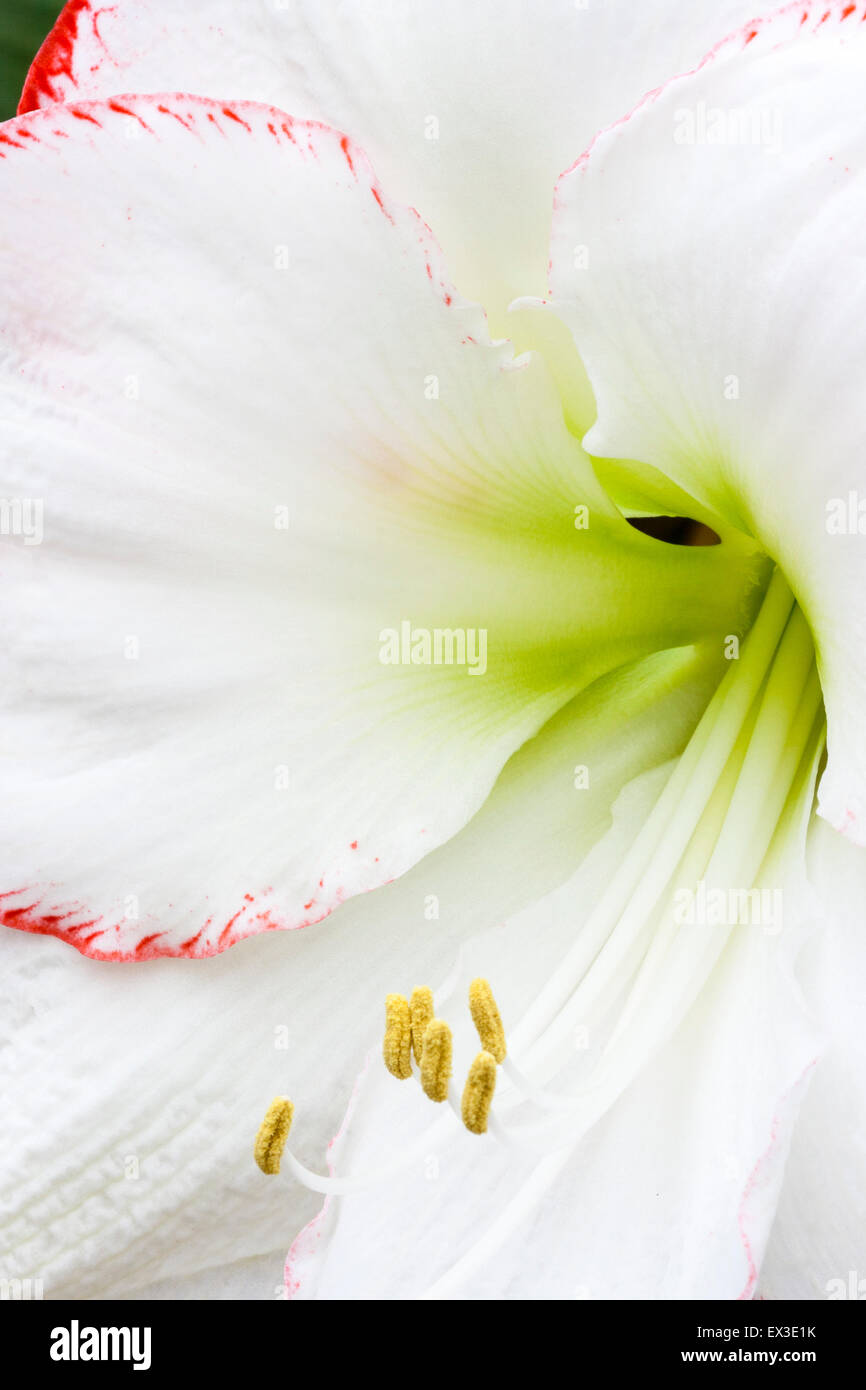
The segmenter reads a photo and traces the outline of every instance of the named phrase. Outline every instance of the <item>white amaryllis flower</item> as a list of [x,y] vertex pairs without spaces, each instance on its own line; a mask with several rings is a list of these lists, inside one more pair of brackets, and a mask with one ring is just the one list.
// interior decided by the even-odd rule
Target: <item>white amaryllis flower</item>
[[[16,119],[0,127],[4,817],[2,905],[5,934],[3,1275],[44,1280],[46,1296],[272,1297],[289,1244],[285,1289],[298,1297],[752,1297],[760,1277],[769,1296],[823,1297],[863,1259],[863,845],[866,840],[866,481],[862,464],[866,189],[866,9],[837,0],[754,13],[755,1],[379,0],[254,3],[72,0],[35,63]],[[386,994],[427,982],[453,1031],[456,1095],[477,1049],[463,994],[474,977],[490,978],[509,1046],[484,1136],[371,1060],[341,1120]],[[295,1100],[295,1125],[279,1179],[252,1166],[251,1139],[273,1093]],[[668,547],[628,524],[623,515],[688,515],[718,533],[716,547]],[[325,1180],[323,1138],[340,1130]]]

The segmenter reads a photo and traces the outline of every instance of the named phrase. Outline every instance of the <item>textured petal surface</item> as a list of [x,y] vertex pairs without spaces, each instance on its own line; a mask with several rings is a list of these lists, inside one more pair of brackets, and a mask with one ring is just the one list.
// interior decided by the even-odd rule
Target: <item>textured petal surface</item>
[[[465,937],[506,917],[566,878],[609,823],[610,805],[623,781],[680,751],[718,678],[719,657],[682,653],[652,658],[587,690],[512,759],[484,808],[461,834],[397,882],[345,905],[316,931],[248,941],[229,954],[192,965],[168,961],[111,968],[64,949],[57,941],[35,942],[8,932],[1,942],[4,972],[0,1065],[4,1142],[0,1178],[0,1268],[6,1277],[43,1278],[46,1297],[232,1297],[270,1299],[279,1284],[290,1234],[314,1214],[318,1199],[259,1173],[252,1161],[252,1139],[271,1096],[290,1091],[297,1106],[292,1144],[313,1167],[339,1125],[372,1021],[379,1018],[384,993],[415,979],[438,978]],[[575,765],[589,767],[589,786],[575,787]]]
[[188,0],[180,12],[172,0],[123,0],[109,7],[92,0],[71,0],[34,66],[20,109],[56,101],[129,92],[191,91],[206,96],[263,100],[299,116],[321,120],[348,131],[366,149],[390,193],[417,207],[439,236],[460,291],[499,311],[515,296],[543,291],[553,182],[600,126],[618,117],[649,89],[693,63],[732,27],[773,7],[756,0],[666,0],[649,5],[643,0],[547,0],[539,7],[516,0],[374,0],[336,6],[313,0],[245,0]]
[[[866,551],[866,475],[862,460],[862,388],[857,366],[866,356],[866,286],[863,227],[866,210],[866,121],[863,114],[866,44],[863,6],[830,2],[792,6],[721,44],[694,74],[673,80],[629,117],[599,137],[558,185],[551,282],[555,305],[572,329],[596,391],[599,419],[584,441],[592,453],[649,464],[699,499],[700,504],[756,537],[780,564],[806,613],[815,637],[828,715],[829,764],[821,786],[820,811],[835,827],[866,844],[866,748],[861,721],[866,689]],[[587,254],[576,267],[573,248],[579,243]]]
[[3,583],[4,841],[0,904],[6,924],[56,934],[97,956],[210,954],[255,931],[316,922],[345,897],[388,881],[467,822],[511,753],[582,686],[627,659],[737,622],[738,576],[721,553],[688,554],[638,536],[607,501],[564,421],[543,364],[489,343],[482,314],[448,287],[437,248],[417,215],[387,203],[361,154],[338,132],[296,124],[271,109],[152,97],[38,112],[3,127],[2,364]]

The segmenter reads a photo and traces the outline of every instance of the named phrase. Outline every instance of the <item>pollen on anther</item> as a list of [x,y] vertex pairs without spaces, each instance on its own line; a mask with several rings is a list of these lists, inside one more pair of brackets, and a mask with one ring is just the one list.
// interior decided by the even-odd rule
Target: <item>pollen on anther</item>
[[447,1099],[452,1069],[453,1046],[451,1029],[445,1020],[433,1018],[428,1025],[424,1037],[420,1071],[422,1088],[430,1100],[440,1103]]
[[423,986],[414,988],[409,1003],[411,1023],[412,1047],[415,1059],[420,1067],[421,1063],[426,1030],[434,1015],[434,1003],[432,991],[429,987]]
[[475,1134],[484,1134],[487,1130],[488,1118],[496,1084],[497,1064],[493,1055],[486,1051],[482,1051],[476,1057],[471,1066],[463,1091],[461,1109],[462,1120],[467,1130]]
[[489,983],[485,978],[476,978],[471,983],[469,989],[469,1004],[471,1015],[483,1049],[492,1055],[497,1063],[503,1062],[507,1054],[504,1026]]
[[273,1099],[257,1132],[254,1149],[255,1161],[263,1173],[270,1175],[279,1174],[282,1155],[292,1125],[294,1110],[293,1102],[287,1097],[279,1096]]
[[411,1025],[409,1004],[404,996],[397,994],[389,994],[386,999],[386,1024],[383,1045],[383,1058],[388,1071],[399,1080],[410,1079],[412,1074],[411,1061]]

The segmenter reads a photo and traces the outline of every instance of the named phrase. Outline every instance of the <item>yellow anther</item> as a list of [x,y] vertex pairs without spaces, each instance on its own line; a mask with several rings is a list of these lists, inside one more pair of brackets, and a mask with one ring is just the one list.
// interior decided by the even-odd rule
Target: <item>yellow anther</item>
[[412,1046],[416,1062],[421,1064],[426,1030],[434,1015],[434,1004],[432,992],[427,986],[414,988],[409,1003],[411,1023]]
[[386,1027],[383,1048],[383,1055],[386,1067],[392,1075],[401,1080],[410,1078],[412,1074],[411,1063],[411,1025],[409,1004],[404,996],[397,994],[389,994],[386,999]]
[[483,1049],[493,1057],[497,1063],[504,1062],[506,1055],[506,1044],[504,1028],[495,999],[488,981],[482,978],[476,978],[471,982],[469,990],[469,1003],[471,1015]]
[[482,1051],[476,1057],[472,1064],[463,1090],[461,1112],[464,1125],[471,1133],[482,1134],[487,1131],[487,1122],[496,1084],[497,1064],[495,1058],[488,1051]]
[[433,1018],[428,1025],[424,1037],[421,1064],[421,1082],[423,1090],[430,1100],[443,1103],[447,1098],[452,1069],[452,1034],[449,1026],[444,1020]]
[[255,1140],[254,1155],[256,1163],[265,1174],[272,1175],[279,1173],[282,1154],[292,1125],[294,1110],[293,1102],[287,1097],[280,1096],[273,1099],[260,1126]]

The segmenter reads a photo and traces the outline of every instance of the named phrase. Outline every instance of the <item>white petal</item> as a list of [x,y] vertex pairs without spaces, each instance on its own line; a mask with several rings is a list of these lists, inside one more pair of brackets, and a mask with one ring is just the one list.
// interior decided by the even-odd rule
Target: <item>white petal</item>
[[[544,367],[489,343],[481,313],[448,288],[437,247],[415,214],[386,201],[361,154],[340,134],[291,122],[269,108],[155,98],[38,112],[5,126],[0,173],[4,194],[2,491],[20,510],[6,513],[4,594],[5,830],[0,888],[5,923],[55,934],[100,957],[212,953],[255,931],[317,922],[343,898],[390,880],[464,824],[483,800],[508,756],[581,687],[618,663],[738,623],[743,577],[721,552],[693,555],[640,538],[612,508],[567,427]],[[421,665],[407,664],[407,632],[419,632]],[[575,508],[587,506],[590,529],[575,530]]]
[[806,1098],[785,1172],[784,1187],[761,1278],[761,1291],[767,1299],[866,1299],[866,1038],[863,1022],[866,1011],[866,864],[863,853],[817,822],[810,843],[812,876],[822,909],[821,930],[804,955],[799,972],[805,998],[828,1031],[828,1046]]
[[[399,1177],[363,1195],[349,1194],[330,1208],[310,1250],[302,1233],[286,1261],[288,1295],[309,1298],[612,1299],[752,1298],[778,1194],[791,1128],[821,1044],[791,979],[791,961],[804,942],[804,926],[788,920],[782,933],[755,926],[739,928],[700,998],[670,1041],[573,1152],[538,1160],[503,1150],[492,1136],[468,1136],[449,1112],[439,1119],[416,1085],[396,1083],[373,1055],[337,1166],[340,1177],[384,1166],[427,1134],[428,1152]],[[573,939],[586,910],[618,868],[665,776],[661,770],[626,789],[612,829],[569,883],[504,927],[472,941],[462,955],[460,988],[436,1006],[453,1023],[464,1012],[463,986],[478,971],[492,976],[507,1029]],[[461,1027],[455,1030],[458,1085],[479,1042]],[[506,1233],[496,1236],[510,1208],[523,1202],[525,1210]],[[803,849],[796,839],[789,871],[795,869]],[[596,1039],[575,1038],[575,1047],[597,1047]]]
[[[496,923],[565,878],[609,822],[609,806],[623,781],[681,750],[719,673],[716,659],[682,653],[654,658],[589,690],[514,757],[474,823],[398,882],[345,905],[316,931],[246,942],[228,955],[187,967],[179,961],[107,968],[59,945],[6,934],[0,1063],[4,1142],[0,1192],[0,1266],[5,1277],[42,1278],[47,1297],[196,1296],[273,1297],[292,1232],[314,1214],[318,1199],[260,1174],[252,1160],[252,1138],[272,1095],[291,1091],[298,1111],[292,1143],[312,1166],[340,1122],[369,1028],[378,1022],[385,993],[406,981],[437,977],[467,935]],[[590,786],[577,791],[572,774],[576,763],[590,765]],[[279,1260],[266,1259],[281,1238]]]
[[188,91],[208,96],[257,99],[346,130],[366,149],[391,194],[416,207],[436,230],[460,290],[499,311],[516,295],[543,291],[553,182],[602,125],[617,118],[649,89],[698,60],[708,46],[754,14],[774,8],[762,0],[617,0],[547,0],[541,10],[518,0],[369,0],[338,8],[313,0],[245,0],[188,0],[180,12],[173,0],[124,0],[109,8],[90,0],[72,0],[35,64],[20,109],[61,100],[136,92]]
[[[712,52],[696,73],[673,80],[614,128],[602,134],[559,184],[551,281],[556,307],[572,328],[596,392],[599,419],[584,441],[590,452],[652,465],[718,515],[758,538],[783,569],[814,631],[828,715],[829,765],[821,785],[820,812],[837,828],[866,844],[866,742],[862,732],[866,694],[866,474],[862,461],[863,397],[857,367],[866,353],[866,279],[863,272],[862,228],[866,209],[866,123],[863,118],[866,42],[863,7],[828,2],[787,8],[771,20],[757,21]],[[587,247],[588,265],[575,269],[574,246]]]

